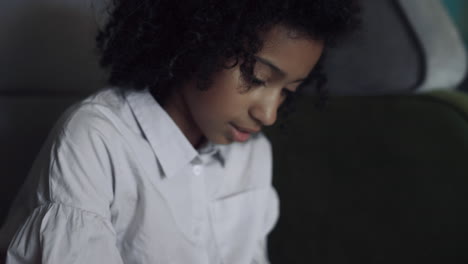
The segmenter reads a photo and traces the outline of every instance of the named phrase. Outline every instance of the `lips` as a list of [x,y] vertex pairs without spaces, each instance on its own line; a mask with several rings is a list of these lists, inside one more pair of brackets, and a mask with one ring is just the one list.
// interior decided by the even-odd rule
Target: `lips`
[[233,127],[242,132],[251,134],[260,132],[260,129],[254,129],[248,128],[237,126],[233,124],[231,124]]
[[251,134],[256,133],[257,133],[261,130],[259,129],[251,129],[237,126],[233,124],[231,124],[232,128],[232,132],[233,138],[234,140],[240,142],[244,142],[248,140],[251,136]]

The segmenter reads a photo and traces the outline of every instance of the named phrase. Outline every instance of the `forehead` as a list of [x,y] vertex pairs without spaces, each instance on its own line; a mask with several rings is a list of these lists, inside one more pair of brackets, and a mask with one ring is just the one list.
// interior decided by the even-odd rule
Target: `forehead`
[[261,50],[257,55],[270,61],[277,66],[293,77],[305,77],[313,68],[319,59],[323,51],[323,41],[313,39],[281,25],[276,25],[262,34],[263,46]]

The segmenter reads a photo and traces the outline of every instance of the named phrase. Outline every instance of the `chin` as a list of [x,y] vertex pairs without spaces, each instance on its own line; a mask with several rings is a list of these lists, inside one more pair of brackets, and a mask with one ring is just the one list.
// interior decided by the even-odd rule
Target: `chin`
[[210,141],[215,144],[224,145],[231,144],[233,141],[234,140],[230,140],[226,138],[222,139],[214,140]]
[[221,136],[209,137],[208,136],[208,140],[215,144],[223,145],[227,145],[233,143],[234,140],[229,137],[226,135],[219,135]]

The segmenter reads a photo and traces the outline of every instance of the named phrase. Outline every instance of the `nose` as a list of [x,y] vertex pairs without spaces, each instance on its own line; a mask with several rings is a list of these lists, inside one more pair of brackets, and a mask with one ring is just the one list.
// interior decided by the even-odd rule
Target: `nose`
[[263,126],[269,126],[273,125],[276,121],[278,108],[281,102],[281,99],[279,95],[272,94],[268,95],[264,95],[259,98],[254,102],[249,111],[252,118]]

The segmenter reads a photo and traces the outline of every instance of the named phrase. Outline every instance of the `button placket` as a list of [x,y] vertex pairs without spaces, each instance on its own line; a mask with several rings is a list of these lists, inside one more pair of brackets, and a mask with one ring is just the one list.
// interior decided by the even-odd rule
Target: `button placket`
[[192,233],[194,238],[197,243],[203,243],[203,232],[204,210],[206,201],[205,196],[206,190],[204,184],[203,169],[204,171],[203,162],[199,157],[192,162],[192,172],[194,175],[191,180],[192,182],[192,206],[193,210],[192,227]]

